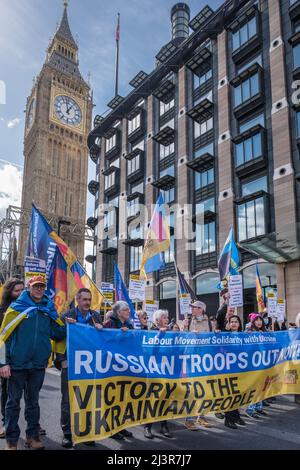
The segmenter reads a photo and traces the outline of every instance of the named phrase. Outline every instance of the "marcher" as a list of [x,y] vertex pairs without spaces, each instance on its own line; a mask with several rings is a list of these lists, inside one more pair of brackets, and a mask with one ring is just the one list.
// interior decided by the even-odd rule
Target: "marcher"
[[[67,352],[64,354],[56,354],[55,365],[61,372],[61,427],[63,432],[62,447],[66,448],[70,448],[73,446],[71,429],[70,408],[68,385],[68,373]],[[90,309],[92,301],[92,295],[90,290],[86,288],[80,288],[76,295],[77,307],[69,310],[62,315],[62,321],[65,323],[76,323],[90,325],[98,329],[102,328],[101,318],[99,313]],[[84,443],[87,445],[95,445],[95,441],[89,441]]]
[[[263,318],[261,314],[255,313],[251,313],[250,315],[249,313],[250,326],[247,326],[245,330],[247,333],[252,332],[265,332],[266,330]],[[250,404],[245,411],[248,416],[253,418],[255,419],[259,419],[259,415],[267,415],[267,414],[263,409],[263,402],[261,401],[254,404]]]
[[148,320],[147,313],[142,310],[138,310],[137,313],[137,315],[141,325],[141,329],[144,330],[148,330]]
[[[190,319],[187,318],[183,321],[184,331],[187,331],[199,333],[206,333],[212,331],[212,326],[210,321],[206,313],[206,305],[204,302],[197,300],[190,304],[192,315]],[[195,419],[194,417],[188,417],[185,422],[185,426],[190,430],[195,431],[199,430],[198,426],[210,427],[210,425],[206,418],[199,416]]]
[[[24,289],[24,283],[21,279],[15,278],[9,278],[5,283],[3,287],[2,297],[0,307],[0,328],[4,317],[4,315],[11,303],[17,299],[20,295]],[[8,379],[1,377],[1,408],[2,420],[3,426],[0,426],[0,439],[5,439],[5,408],[7,400],[7,387]]]
[[[154,312],[153,317],[153,325],[150,330],[159,330],[160,332],[164,332],[168,330],[169,320],[169,315],[168,310],[159,309]],[[169,430],[168,425],[166,419],[160,422],[161,426],[160,433],[166,437],[171,438],[173,437]],[[152,423],[147,423],[144,427],[144,436],[149,439],[153,439],[154,435],[152,432]]]
[[235,308],[229,307],[230,293],[229,293],[227,288],[224,288],[220,293],[221,298],[222,296],[223,302],[221,306],[218,310],[216,316],[217,323],[216,326],[216,331],[227,331],[226,327],[230,317],[235,314]]
[[[40,416],[39,399],[39,392],[44,380],[45,372],[51,352],[51,344],[50,339],[61,341],[65,338],[66,334],[65,328],[59,319],[53,303],[45,293],[46,284],[43,276],[34,276],[29,282],[29,288],[23,292],[7,311],[3,321],[3,328],[10,324],[10,333],[5,342],[6,350],[6,364],[0,368],[0,376],[8,379],[8,398],[5,411],[6,441],[6,450],[16,450],[20,433],[18,424],[20,409],[20,401],[25,387],[27,391],[24,395],[27,410],[26,417],[27,425],[25,446],[34,449],[43,449],[44,445],[39,438],[39,420]],[[19,317],[20,321],[12,324],[12,320]]]
[[[225,419],[224,423],[226,427],[233,429],[238,429],[237,424],[243,426],[247,423],[241,418],[240,413],[238,409],[226,412],[225,413]],[[242,325],[240,317],[237,315],[232,315],[229,320],[228,325],[228,332],[236,333],[241,332],[242,332]]]
[[[133,324],[129,321],[130,315],[130,309],[128,303],[124,301],[117,301],[112,307],[112,311],[113,311],[108,320],[104,322],[103,327],[106,328],[120,329],[125,332],[129,330],[129,329],[133,329]],[[133,433],[125,429],[111,436],[113,439],[120,440],[124,440],[124,437],[133,437]]]

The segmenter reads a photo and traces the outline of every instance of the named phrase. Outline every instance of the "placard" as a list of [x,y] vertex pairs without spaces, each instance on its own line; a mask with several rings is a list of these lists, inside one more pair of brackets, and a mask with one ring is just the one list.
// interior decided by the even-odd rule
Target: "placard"
[[268,317],[274,318],[278,315],[276,315],[277,311],[277,298],[275,294],[270,292],[267,295],[267,305]]
[[140,278],[140,276],[136,275],[130,275],[129,288],[129,296],[131,300],[144,302],[145,298],[145,280]]
[[146,300],[144,305],[145,307],[144,309],[147,314],[148,320],[149,322],[153,322],[153,315],[155,311],[159,309],[159,302],[154,300]]
[[185,318],[189,315],[191,314],[191,308],[190,306],[191,302],[191,298],[190,294],[179,294],[180,312],[180,314],[184,316]]
[[45,260],[44,260],[37,258],[27,256],[25,259],[24,273],[25,275],[25,286],[27,287],[30,279],[35,276],[41,276],[44,278],[45,282],[47,282],[46,273],[46,267]]
[[279,322],[283,322],[285,319],[286,307],[286,303],[285,299],[277,299],[277,308],[276,313],[277,321]]
[[230,296],[229,303],[229,307],[239,307],[243,306],[243,292],[242,275],[233,275],[229,277],[229,290]]
[[113,293],[114,285],[111,283],[101,282],[100,289],[105,299],[111,304],[113,304]]

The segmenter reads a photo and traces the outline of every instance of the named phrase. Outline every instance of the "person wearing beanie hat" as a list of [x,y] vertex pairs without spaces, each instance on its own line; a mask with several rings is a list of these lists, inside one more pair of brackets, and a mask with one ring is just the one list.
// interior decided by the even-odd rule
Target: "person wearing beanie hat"
[[[250,322],[251,323],[246,326],[245,332],[249,333],[256,332],[265,332],[266,330],[264,322],[262,315],[254,312],[249,314],[249,318]],[[263,409],[263,402],[261,401],[259,402],[254,404],[250,404],[245,411],[248,416],[253,418],[255,419],[259,419],[259,415],[267,415],[267,414]]]

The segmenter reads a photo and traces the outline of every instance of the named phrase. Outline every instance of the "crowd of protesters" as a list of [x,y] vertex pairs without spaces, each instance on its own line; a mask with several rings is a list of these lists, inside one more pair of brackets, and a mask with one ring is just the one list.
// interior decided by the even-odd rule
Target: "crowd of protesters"
[[[0,438],[6,438],[6,450],[17,450],[20,431],[18,424],[20,412],[20,402],[23,395],[25,403],[24,415],[27,423],[25,447],[38,450],[45,448],[40,436],[47,433],[39,425],[40,416],[39,394],[43,384],[46,370],[51,352],[51,340],[60,341],[66,339],[66,323],[76,323],[88,325],[100,330],[104,328],[120,329],[125,332],[134,328],[130,319],[130,307],[124,300],[116,302],[102,320],[99,312],[91,310],[92,299],[91,292],[85,288],[79,289],[76,296],[76,306],[63,314],[60,319],[50,298],[45,294],[46,284],[43,276],[33,276],[25,290],[23,280],[15,278],[9,279],[4,286],[0,308],[0,328],[3,321],[5,326],[13,324],[12,331],[5,343],[5,359],[0,361],[2,426],[0,426]],[[152,322],[149,322],[146,312],[140,309],[137,313],[141,329],[146,330],[201,333],[214,332],[238,333],[244,331],[241,319],[229,305],[229,294],[227,288],[221,291],[222,304],[214,317],[207,316],[205,303],[197,299],[190,304],[191,313],[179,326],[174,320],[170,321],[168,310],[158,310],[154,313]],[[56,352],[54,364],[61,374],[61,418],[60,422],[63,435],[62,447],[67,448],[73,447],[71,427],[68,385],[68,367],[67,350]],[[280,326],[276,321],[272,326],[266,310],[263,314],[251,313],[244,332],[262,332],[281,329],[286,329],[285,323]],[[226,427],[235,429],[246,424],[242,418],[239,409],[222,413],[215,413],[216,417],[223,420]],[[276,399],[272,398],[248,406],[244,413],[249,417],[259,419],[267,414],[263,409]],[[211,425],[204,416],[186,418],[184,425],[188,430],[195,431]],[[118,440],[134,437],[132,432],[125,429],[114,434],[111,438]],[[160,425],[160,433],[167,438],[173,438],[166,420],[161,420]],[[148,422],[144,427],[144,436],[148,439],[153,439],[152,424]],[[290,328],[300,327],[300,312],[294,323],[290,324]],[[96,445],[93,440],[84,444],[90,446]]]

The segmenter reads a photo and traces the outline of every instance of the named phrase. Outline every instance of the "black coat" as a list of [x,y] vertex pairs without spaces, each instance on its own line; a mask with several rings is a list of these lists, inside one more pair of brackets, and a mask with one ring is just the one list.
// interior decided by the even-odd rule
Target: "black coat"
[[226,331],[226,327],[225,329],[227,323],[226,316],[228,308],[228,306],[225,302],[218,310],[216,316],[217,323],[215,328],[221,331]]

